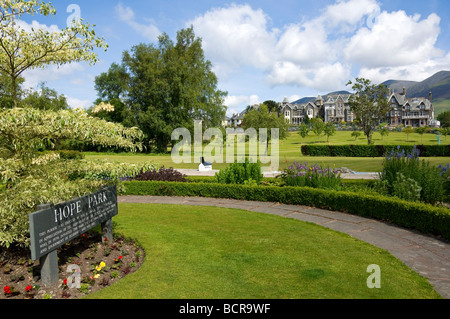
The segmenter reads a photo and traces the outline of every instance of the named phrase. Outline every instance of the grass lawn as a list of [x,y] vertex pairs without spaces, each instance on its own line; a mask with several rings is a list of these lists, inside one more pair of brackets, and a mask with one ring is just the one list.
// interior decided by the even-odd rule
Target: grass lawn
[[[327,144],[326,137],[322,137],[318,138],[312,133],[304,139],[297,132],[291,132],[285,140],[280,141],[279,154],[279,163],[280,169],[286,168],[295,161],[304,162],[311,164],[321,164],[331,167],[346,167],[358,172],[375,172],[381,170],[383,158],[326,157],[317,157],[303,156],[300,150],[301,144]],[[186,163],[176,164],[173,162],[170,154],[160,155],[132,154],[92,153],[86,153],[86,158],[91,159],[108,159],[113,161],[122,162],[136,163],[144,161],[153,161],[168,168],[169,167],[184,169],[197,169],[199,164],[193,163],[190,164]],[[406,141],[406,134],[401,132],[390,132],[389,136],[384,137],[382,140],[378,133],[374,133],[373,139],[375,144],[397,145],[413,144],[437,144],[436,136],[431,134],[424,134],[422,143],[420,135],[415,133],[409,135],[408,141]],[[365,138],[361,137],[356,140],[351,136],[351,132],[347,131],[338,131],[335,136],[330,138],[330,143],[335,145],[350,144],[359,144],[364,145],[368,143]],[[425,159],[435,165],[450,163],[450,157],[430,157]],[[213,163],[213,169],[221,169],[227,167],[228,163]],[[447,144],[443,137],[442,143]]]
[[[226,208],[146,204],[119,204],[119,214],[113,219],[117,231],[138,240],[146,250],[146,260],[139,270],[109,287],[88,296],[88,298],[179,299],[221,299],[250,298],[263,299],[356,298],[440,298],[428,282],[385,251],[340,233],[312,224],[271,215]],[[366,284],[369,274],[366,267],[375,263],[381,267],[381,289],[369,289]]]

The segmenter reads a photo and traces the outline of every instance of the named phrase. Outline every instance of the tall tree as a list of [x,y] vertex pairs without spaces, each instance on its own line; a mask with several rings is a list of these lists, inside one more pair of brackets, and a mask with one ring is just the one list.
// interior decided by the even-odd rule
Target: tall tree
[[386,119],[386,116],[389,111],[389,102],[387,98],[387,87],[381,84],[379,85],[372,84],[370,80],[362,78],[356,78],[355,82],[349,81],[346,85],[352,85],[352,89],[356,92],[349,98],[349,104],[351,109],[354,114],[359,126],[363,131],[367,138],[368,144],[372,144],[372,133],[380,123]]
[[[162,34],[159,38],[158,44],[139,44],[124,52],[121,66],[115,66],[110,69],[109,74],[102,74],[96,80],[96,88],[98,92],[108,98],[123,95],[126,106],[124,124],[129,126],[138,125],[147,137],[147,146],[154,147],[159,151],[166,152],[168,146],[171,142],[171,132],[178,127],[184,127],[189,129],[193,132],[194,120],[202,120],[202,124],[206,127],[220,126],[227,110],[223,104],[226,93],[217,89],[217,76],[213,73],[211,62],[205,59],[201,39],[195,36],[193,27],[177,31],[177,38],[175,44],[167,34]],[[128,83],[126,87],[115,87],[111,84],[125,78]],[[109,96],[110,91],[114,93]]]
[[97,37],[91,25],[81,20],[74,20],[71,26],[53,33],[39,28],[26,31],[18,21],[24,14],[33,15],[40,14],[46,16],[54,16],[56,11],[50,3],[34,0],[2,0],[0,8],[0,72],[10,78],[11,96],[15,107],[18,103],[19,80],[24,71],[35,68],[44,68],[52,64],[60,66],[67,63],[84,61],[92,64],[97,62],[97,56],[93,51],[94,47],[107,49],[107,45],[102,38]]

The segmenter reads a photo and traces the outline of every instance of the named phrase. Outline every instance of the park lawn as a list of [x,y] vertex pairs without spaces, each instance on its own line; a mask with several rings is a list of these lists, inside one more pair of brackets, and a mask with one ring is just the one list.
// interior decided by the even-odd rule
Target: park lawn
[[[301,144],[328,144],[325,137],[318,137],[311,133],[304,140],[297,132],[291,132],[288,137],[280,142],[279,149],[279,165],[280,169],[286,168],[291,165],[294,161],[303,162],[310,164],[318,164],[330,167],[345,167],[358,172],[376,172],[381,170],[383,158],[328,157],[317,157],[303,156],[300,150]],[[137,163],[145,161],[152,161],[162,166],[183,169],[198,169],[198,163],[183,163],[177,164],[172,161],[171,154],[141,154],[121,153],[117,154],[113,153],[86,153],[86,158],[91,159],[106,159],[112,161],[120,162]],[[398,145],[413,144],[422,144],[420,135],[415,133],[409,135],[408,142],[406,140],[406,134],[401,132],[390,132],[389,136],[385,136],[382,141],[378,133],[374,133],[373,139],[375,144]],[[351,136],[351,131],[337,131],[335,136],[330,137],[330,145],[355,144],[366,145],[367,141],[364,137],[360,137],[355,141]],[[446,164],[450,162],[450,157],[429,157],[424,159],[428,161],[433,165]],[[437,140],[434,134],[423,134],[423,144],[436,145]],[[223,169],[229,165],[228,163],[213,163],[213,169]],[[224,150],[223,162],[226,162],[226,146]],[[442,144],[446,143],[444,138]],[[192,162],[194,158],[192,155]]]
[[[316,225],[278,216],[227,208],[153,204],[119,204],[119,214],[113,219],[115,231],[136,239],[145,249],[146,254],[144,263],[137,271],[107,288],[87,296],[87,298],[122,299],[249,299],[286,299],[290,298],[307,299],[316,298],[361,299],[441,298],[426,280],[387,252],[346,235]],[[367,288],[367,267],[372,264],[380,265],[381,272],[381,289],[371,289]]]

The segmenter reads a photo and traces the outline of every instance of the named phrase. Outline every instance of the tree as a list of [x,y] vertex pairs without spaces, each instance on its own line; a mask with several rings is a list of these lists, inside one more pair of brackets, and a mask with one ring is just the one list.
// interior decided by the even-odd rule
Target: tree
[[389,111],[389,103],[387,97],[387,87],[381,84],[377,85],[372,84],[370,80],[362,78],[356,78],[355,83],[349,81],[346,85],[352,85],[352,89],[356,92],[350,97],[349,102],[350,108],[358,122],[358,124],[367,138],[368,144],[372,143],[371,139],[373,131],[386,117],[386,115]]
[[450,127],[450,111],[447,111],[442,113],[437,116],[437,120],[440,121],[441,125],[441,127],[446,128],[446,127]]
[[305,139],[307,135],[308,137],[309,132],[309,128],[308,125],[304,124],[301,124],[300,127],[299,133],[302,138]]
[[31,106],[31,107],[43,110],[62,110],[70,108],[64,95],[59,95],[56,91],[45,86],[45,83],[40,83],[40,91],[30,91],[22,101],[22,104]]
[[324,133],[327,137],[327,142],[329,142],[329,137],[334,135],[336,132],[336,128],[334,124],[330,122],[327,122],[324,126]]
[[50,3],[40,2],[36,0],[23,1],[17,0],[2,0],[0,10],[0,72],[9,78],[9,84],[10,94],[14,107],[18,107],[18,99],[20,78],[24,71],[35,68],[44,68],[52,64],[59,66],[67,63],[84,61],[92,64],[97,62],[97,56],[93,51],[94,47],[107,49],[107,45],[102,38],[96,37],[95,33],[90,24],[86,23],[81,20],[74,20],[71,26],[53,33],[42,29],[33,29],[26,31],[17,21],[25,14],[31,15],[40,14],[46,16],[54,16],[56,11]]
[[[171,132],[178,127],[184,127],[193,132],[194,120],[202,120],[203,127],[219,127],[225,115],[226,108],[223,104],[226,93],[217,89],[218,80],[212,69],[211,62],[205,59],[201,39],[195,36],[193,27],[177,31],[176,44],[171,40],[167,34],[162,34],[159,38],[158,44],[139,44],[124,52],[121,65],[112,65],[108,73],[102,74],[96,78],[96,88],[102,101],[107,102],[111,98],[119,98],[124,104],[123,117],[123,123],[128,126],[138,126],[146,134],[146,146],[155,148],[161,152],[166,152],[171,139]],[[120,80],[124,85],[116,85]]]
[[428,126],[424,127],[418,127],[414,129],[414,132],[419,134],[421,137],[421,142],[423,145],[423,134],[428,130]]
[[324,133],[325,125],[325,124],[322,119],[318,118],[313,118],[315,119],[311,119],[311,129],[315,135],[319,138]]
[[389,129],[387,128],[385,123],[384,123],[380,124],[380,125],[378,129],[379,129],[380,136],[381,134],[381,140],[382,138],[382,141],[384,136],[388,136],[389,134]]
[[266,146],[265,155],[267,155],[268,149],[268,144],[271,139],[271,129],[275,128],[279,129],[279,139],[281,140],[287,137],[288,129],[289,125],[284,118],[285,117],[280,116],[275,112],[269,112],[268,106],[262,103],[258,109],[253,109],[249,112],[245,114],[242,124],[243,129],[254,128],[259,135],[259,129],[263,128],[267,128],[267,141]]
[[276,112],[278,116],[280,115],[280,111],[279,106],[277,102],[272,100],[268,100],[262,103],[266,105],[267,105],[269,112]]
[[404,128],[403,131],[407,136],[407,142],[409,139],[409,134],[414,133],[414,129],[410,126],[408,126]]
[[355,142],[357,139],[361,134],[361,132],[357,131],[353,131],[351,134],[351,136],[355,138]]

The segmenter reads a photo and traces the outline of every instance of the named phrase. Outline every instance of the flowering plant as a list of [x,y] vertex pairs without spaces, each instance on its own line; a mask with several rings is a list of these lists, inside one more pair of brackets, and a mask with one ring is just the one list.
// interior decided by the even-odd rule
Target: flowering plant
[[341,186],[341,181],[340,172],[334,169],[330,169],[329,167],[324,167],[317,164],[310,166],[306,163],[302,164],[295,162],[282,172],[281,177],[287,186],[298,186],[302,187],[305,186],[317,188],[324,188],[339,189]]
[[101,261],[103,262],[100,262],[96,267],[95,265],[94,272],[94,279],[96,279],[100,277],[100,273],[101,275],[104,271],[104,269],[106,266],[105,262]]
[[4,290],[4,294],[8,297],[14,296],[20,294],[20,292],[19,292],[12,286],[5,286],[3,290]]

